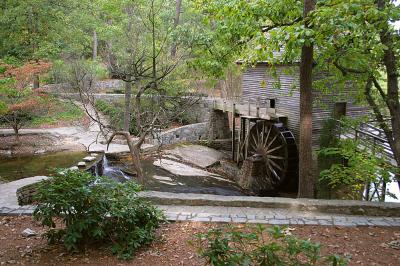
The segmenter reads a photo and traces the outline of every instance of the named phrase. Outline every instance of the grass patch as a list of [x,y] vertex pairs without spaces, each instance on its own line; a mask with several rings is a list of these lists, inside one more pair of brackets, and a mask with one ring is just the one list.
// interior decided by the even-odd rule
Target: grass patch
[[82,119],[84,116],[84,111],[77,106],[70,102],[61,100],[56,98],[52,98],[48,103],[49,107],[47,113],[41,116],[34,117],[28,126],[36,127],[44,125],[53,125],[62,122],[70,122]]

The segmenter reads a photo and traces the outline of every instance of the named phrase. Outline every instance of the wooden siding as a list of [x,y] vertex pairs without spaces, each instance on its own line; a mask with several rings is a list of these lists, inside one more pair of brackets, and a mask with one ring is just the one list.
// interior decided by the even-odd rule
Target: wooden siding
[[[244,100],[256,101],[259,96],[262,100],[276,98],[276,108],[277,112],[288,117],[288,127],[293,133],[297,140],[299,133],[299,93],[298,88],[299,82],[298,71],[298,67],[292,67],[280,66],[276,67],[276,73],[280,83],[280,88],[278,89],[276,85],[277,80],[272,76],[276,76],[271,73],[270,68],[264,65],[257,65],[259,66],[248,68],[243,74],[242,87]],[[289,90],[295,86],[297,87],[291,92]]]
[[[257,98],[266,99],[276,98],[276,109],[279,113],[288,117],[288,127],[293,133],[298,141],[299,135],[299,119],[300,104],[299,83],[299,66],[276,66],[273,74],[270,67],[264,64],[260,64],[255,67],[249,67],[243,74],[242,87],[244,101],[249,100],[254,103]],[[348,86],[341,91],[333,85],[327,94],[319,91],[314,91],[313,124],[313,146],[318,149],[320,136],[325,121],[333,117],[333,113],[335,102],[347,102],[346,111],[346,116],[353,117],[359,117],[365,115],[367,108],[358,105],[353,101],[355,89],[350,86]],[[276,85],[279,77],[280,86]],[[322,78],[316,76],[315,79]]]

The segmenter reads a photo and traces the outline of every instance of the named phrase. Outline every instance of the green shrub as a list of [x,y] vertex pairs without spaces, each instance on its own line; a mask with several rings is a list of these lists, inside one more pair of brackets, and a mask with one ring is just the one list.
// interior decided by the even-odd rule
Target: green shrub
[[[34,213],[34,218],[44,226],[49,228],[45,235],[50,243],[62,242],[69,251],[77,251],[89,244],[98,243],[111,246],[113,253],[118,254],[120,258],[127,259],[131,258],[135,250],[153,240],[155,230],[163,219],[162,212],[136,194],[141,188],[133,182],[129,182],[122,184],[116,182],[106,177],[95,177],[86,172],[66,170],[61,171],[52,178],[40,184],[36,198],[38,205]],[[59,218],[63,223],[56,222]]]
[[[198,253],[212,265],[220,266],[225,265],[264,265],[268,266],[287,265],[313,265],[320,264],[323,260],[320,255],[320,244],[312,242],[308,240],[302,240],[287,234],[281,228],[277,226],[267,229],[259,224],[258,226],[246,231],[242,228],[236,228],[230,227],[213,229],[204,234],[200,234],[196,235],[195,245],[198,249]],[[333,265],[348,265],[345,260],[334,254],[323,261],[326,263]]]
[[[396,171],[385,161],[386,160],[377,154],[380,154],[379,147],[376,147],[376,154],[369,151],[368,148],[362,148],[363,146],[361,142],[351,139],[343,139],[338,142],[336,147],[325,148],[318,151],[318,156],[323,158],[326,157],[333,157],[340,158],[340,161],[331,165],[331,167],[320,172],[320,180],[324,182],[333,189],[342,189],[342,194],[340,197],[344,199],[352,199],[356,200],[360,198],[365,185],[373,183],[380,184],[383,180],[386,184],[392,182],[391,173]],[[381,199],[380,194],[377,199]],[[388,194],[394,197],[394,195]]]
[[6,72],[7,68],[5,66],[1,66],[0,64],[0,74],[4,74]]

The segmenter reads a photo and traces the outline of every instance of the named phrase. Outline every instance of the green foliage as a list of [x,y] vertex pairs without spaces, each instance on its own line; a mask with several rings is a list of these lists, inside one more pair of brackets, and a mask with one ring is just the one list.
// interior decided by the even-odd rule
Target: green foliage
[[153,240],[155,230],[163,219],[162,212],[136,194],[141,188],[133,182],[129,182],[122,184],[116,182],[106,177],[94,177],[90,173],[78,171],[62,170],[51,179],[41,183],[38,189],[38,193],[35,199],[39,204],[34,213],[34,218],[48,229],[45,236],[50,243],[62,242],[69,251],[77,251],[89,244],[97,243],[110,245],[114,253],[118,254],[120,258],[127,259],[131,258],[137,249]]
[[123,122],[123,109],[124,111],[122,104],[119,104],[111,103],[101,100],[97,100],[95,103],[95,108],[100,112],[106,115],[113,126],[117,128],[122,128]]
[[13,128],[17,135],[19,129],[32,121],[35,116],[42,115],[46,111],[46,107],[44,103],[46,96],[37,93],[28,88],[16,88],[16,80],[12,78],[0,79],[0,125],[5,125]]
[[84,111],[73,103],[55,98],[51,98],[46,100],[49,107],[47,113],[39,116],[34,116],[28,125],[35,127],[36,126],[40,126],[45,124],[49,125],[56,124],[61,122],[65,122],[76,121],[84,117]]
[[345,139],[338,142],[337,146],[323,148],[318,153],[319,157],[326,158],[339,158],[339,162],[332,164],[331,167],[320,172],[320,180],[327,183],[331,188],[336,189],[345,188],[346,191],[343,197],[347,199],[358,199],[366,184],[383,182],[390,183],[391,181],[390,172],[394,170],[387,164],[383,158],[377,156],[378,152],[375,155],[365,148],[361,148],[360,142],[350,139]]
[[[278,226],[266,229],[263,225],[259,225],[256,227],[243,229],[231,227],[212,229],[206,233],[196,235],[196,240],[194,243],[198,249],[198,253],[212,265],[220,266],[225,265],[264,265],[268,266],[289,265],[316,265],[324,261],[320,255],[320,244],[312,242],[308,240],[302,240],[288,234]],[[347,265],[347,261],[335,255],[328,257],[326,263],[333,265]]]
[[[69,83],[69,75],[71,75],[72,65],[67,63],[62,60],[54,60],[52,67],[49,73],[49,83]],[[109,74],[107,68],[101,63],[96,61],[86,60],[81,60],[79,63],[85,68],[90,70],[89,73],[93,74],[96,80],[101,80],[109,78]]]
[[[185,101],[185,99],[177,99],[171,98],[167,100],[163,100],[162,105],[164,111],[165,119],[161,116],[155,124],[158,128],[163,129],[168,128],[173,121],[184,125],[198,122],[198,114],[189,110],[178,112],[180,108],[184,109],[185,103],[179,101]],[[111,121],[112,126],[119,129],[123,128],[124,108],[124,102],[108,102],[101,100],[97,100],[95,104],[96,109],[107,116],[109,121]],[[152,120],[154,115],[159,113],[160,103],[156,103],[149,98],[143,98],[141,101],[141,118],[145,123]],[[132,109],[132,113],[130,127],[130,133],[134,135],[138,134],[138,130],[136,124],[136,118]],[[132,104],[133,108],[135,108],[134,102]]]

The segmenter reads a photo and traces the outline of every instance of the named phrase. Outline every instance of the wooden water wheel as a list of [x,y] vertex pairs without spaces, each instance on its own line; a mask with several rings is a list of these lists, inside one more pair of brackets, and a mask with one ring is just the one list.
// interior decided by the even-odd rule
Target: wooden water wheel
[[298,157],[297,148],[294,137],[291,131],[286,128],[282,123],[274,123],[270,121],[260,120],[255,122],[248,133],[247,140],[247,148],[245,157],[255,156],[262,157],[265,167],[266,178],[270,179],[276,188],[278,188],[284,184],[288,184],[287,179],[292,179],[290,183],[295,183],[297,179],[298,165]]

